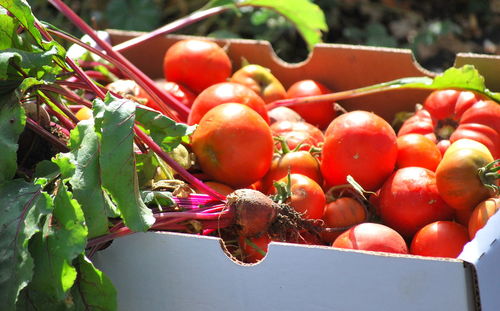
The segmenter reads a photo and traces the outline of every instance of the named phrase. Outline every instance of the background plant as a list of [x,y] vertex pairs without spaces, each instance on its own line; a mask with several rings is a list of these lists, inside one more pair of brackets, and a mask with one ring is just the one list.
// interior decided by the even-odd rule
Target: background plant
[[[407,48],[412,49],[418,61],[427,68],[438,72],[452,66],[456,52],[471,52],[491,54],[500,54],[500,33],[495,30],[500,28],[500,0],[462,0],[447,2],[423,0],[313,0],[324,11],[329,29],[322,39],[326,42]],[[278,55],[287,61],[296,62],[305,59],[308,53],[306,46],[291,24],[272,10],[248,8],[240,12],[230,11],[187,27],[179,33],[220,37],[236,37],[267,40],[271,42]],[[207,2],[202,0],[99,0],[79,1],[65,1],[87,21],[99,29],[111,28],[148,31],[200,8]],[[74,33],[64,19],[43,0],[29,0],[34,10],[41,19],[53,21],[55,25]],[[128,18],[128,12],[134,12],[134,18]],[[120,5],[120,10],[113,9]]]

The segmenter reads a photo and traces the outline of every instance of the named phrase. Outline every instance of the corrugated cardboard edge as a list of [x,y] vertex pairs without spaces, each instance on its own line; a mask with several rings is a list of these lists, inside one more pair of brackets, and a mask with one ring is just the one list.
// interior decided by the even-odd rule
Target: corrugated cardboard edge
[[271,243],[268,256],[259,264],[248,266],[232,261],[221,251],[218,238],[197,236],[172,232],[152,233],[136,234],[118,239],[107,249],[98,252],[93,260],[97,267],[109,276],[117,287],[120,302],[126,306],[122,310],[136,310],[140,307],[150,309],[156,303],[156,309],[168,302],[171,310],[193,310],[193,306],[203,306],[204,310],[330,310],[334,308],[342,310],[432,310],[432,306],[447,310],[475,310],[473,293],[469,287],[470,270],[463,265],[461,260],[423,257],[336,249],[324,246],[308,246],[285,243]]

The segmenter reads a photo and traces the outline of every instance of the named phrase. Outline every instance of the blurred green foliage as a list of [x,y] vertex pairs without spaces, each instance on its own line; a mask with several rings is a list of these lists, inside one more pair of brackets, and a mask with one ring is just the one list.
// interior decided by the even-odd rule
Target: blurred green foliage
[[[500,54],[500,0],[458,0],[452,1],[416,0],[313,0],[324,10],[330,31],[323,36],[324,42],[355,44],[412,49],[418,61],[426,68],[439,71],[452,65],[456,52],[471,52],[491,54]],[[288,62],[297,62],[305,59],[308,54],[307,47],[290,22],[273,11],[266,9],[245,8],[240,12],[229,11],[189,26],[178,33],[226,38],[246,38],[270,41],[279,56]],[[67,4],[96,29],[110,28],[149,31],[190,13],[202,7],[208,0],[66,0]],[[78,36],[78,30],[74,28],[44,0],[27,0],[38,17]]]

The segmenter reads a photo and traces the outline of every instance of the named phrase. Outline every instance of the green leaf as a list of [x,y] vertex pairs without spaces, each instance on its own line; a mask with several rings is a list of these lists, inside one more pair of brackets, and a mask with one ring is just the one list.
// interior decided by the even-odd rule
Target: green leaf
[[238,6],[251,6],[271,8],[292,22],[307,44],[309,50],[311,51],[315,44],[322,42],[322,32],[328,30],[328,27],[326,23],[325,16],[320,7],[308,0],[246,0],[238,3]]
[[134,135],[133,131],[135,118],[135,103],[129,100],[116,98],[108,93],[104,101],[100,100],[94,100],[95,120],[95,130],[99,133],[101,145],[99,157],[101,168],[101,178],[103,187],[108,191],[120,211],[125,224],[133,231],[144,231],[148,230],[155,220],[150,209],[145,205],[140,196],[138,184],[133,146],[133,141]]
[[153,140],[167,151],[171,151],[175,148],[182,142],[189,143],[189,136],[193,133],[196,128],[196,125],[190,126],[183,123],[178,123],[160,113],[139,107],[136,108],[136,121],[148,130],[150,135]]
[[51,198],[46,194],[42,192],[41,187],[21,180],[14,180],[0,184],[0,297],[0,310],[15,310],[16,301],[20,291],[27,286],[33,275],[33,259],[30,254],[28,248],[28,242],[35,234],[41,230],[40,225],[41,219],[46,215],[50,213],[53,207]]
[[312,50],[315,44],[322,42],[322,32],[328,31],[328,28],[324,14],[320,7],[309,0],[212,0],[201,9],[207,9],[219,6],[238,7],[250,6],[255,7],[261,7],[271,9],[288,19],[294,25],[305,41],[310,51]]
[[8,95],[0,96],[0,150],[3,150],[0,154],[0,184],[13,178],[17,169],[17,160],[18,140],[20,135],[24,129],[26,118],[24,109],[22,109],[13,93]]
[[[55,80],[55,76],[61,71],[59,67],[53,65],[55,57],[59,57],[59,51],[56,45],[52,45],[50,49],[46,51],[40,51],[32,52],[16,49],[6,49],[0,52],[0,79],[7,79],[12,78],[12,69],[8,66],[12,63],[14,63],[23,70],[26,75],[38,79],[43,79],[51,82]],[[19,77],[18,73],[15,77]]]
[[35,26],[35,21],[36,19],[32,13],[31,9],[27,2],[23,0],[0,0],[0,5],[9,11],[13,15],[17,18],[17,19],[24,27],[33,37],[36,42],[41,46],[43,45],[43,38],[39,30]]
[[382,84],[389,87],[400,88],[440,89],[460,89],[467,90],[483,94],[500,103],[500,93],[490,91],[485,86],[484,79],[473,65],[466,65],[459,68],[452,67],[448,69],[442,74],[434,78],[434,79],[426,77],[405,78],[384,83]]
[[108,210],[114,208],[106,197],[101,182],[101,174],[99,160],[99,139],[94,130],[94,124],[92,119],[88,120],[82,121],[71,131],[70,140],[70,152],[65,154],[59,153],[53,161],[59,166],[62,176],[69,179],[75,199],[79,202],[83,210],[88,228],[90,238],[102,235],[108,232]]
[[112,311],[117,310],[117,295],[116,290],[109,278],[92,264],[90,260],[82,255],[78,259],[76,266],[78,271],[78,280],[72,290],[72,297],[77,310],[93,310]]
[[18,25],[13,18],[7,15],[0,15],[0,50],[2,50],[13,47],[15,47],[18,36],[16,32]]
[[71,263],[74,259],[84,252],[88,232],[85,223],[83,212],[77,201],[73,199],[71,194],[62,182],[58,187],[54,202],[54,208],[52,217],[47,218],[43,231],[35,235],[30,244],[30,251],[34,259],[35,266],[33,279],[30,285],[33,289],[46,295],[53,301],[58,303],[66,299],[68,293],[76,280],[77,272]]
[[453,89],[466,90],[482,94],[495,101],[500,103],[500,93],[491,91],[485,87],[484,79],[473,65],[465,65],[459,68],[452,67],[448,69],[443,73],[433,78],[424,76],[420,77],[408,77],[394,80],[377,84],[332,94],[328,95],[328,100],[343,100],[349,98],[353,95],[357,96],[398,89],[428,89],[432,90],[447,89]]

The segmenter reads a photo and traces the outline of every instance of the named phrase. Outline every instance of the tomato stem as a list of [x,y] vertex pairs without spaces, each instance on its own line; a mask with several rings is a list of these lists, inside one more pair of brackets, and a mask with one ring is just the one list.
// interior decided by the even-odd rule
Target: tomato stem
[[478,175],[483,185],[491,190],[497,196],[500,192],[500,188],[496,182],[500,177],[500,159],[497,159],[478,169]]

